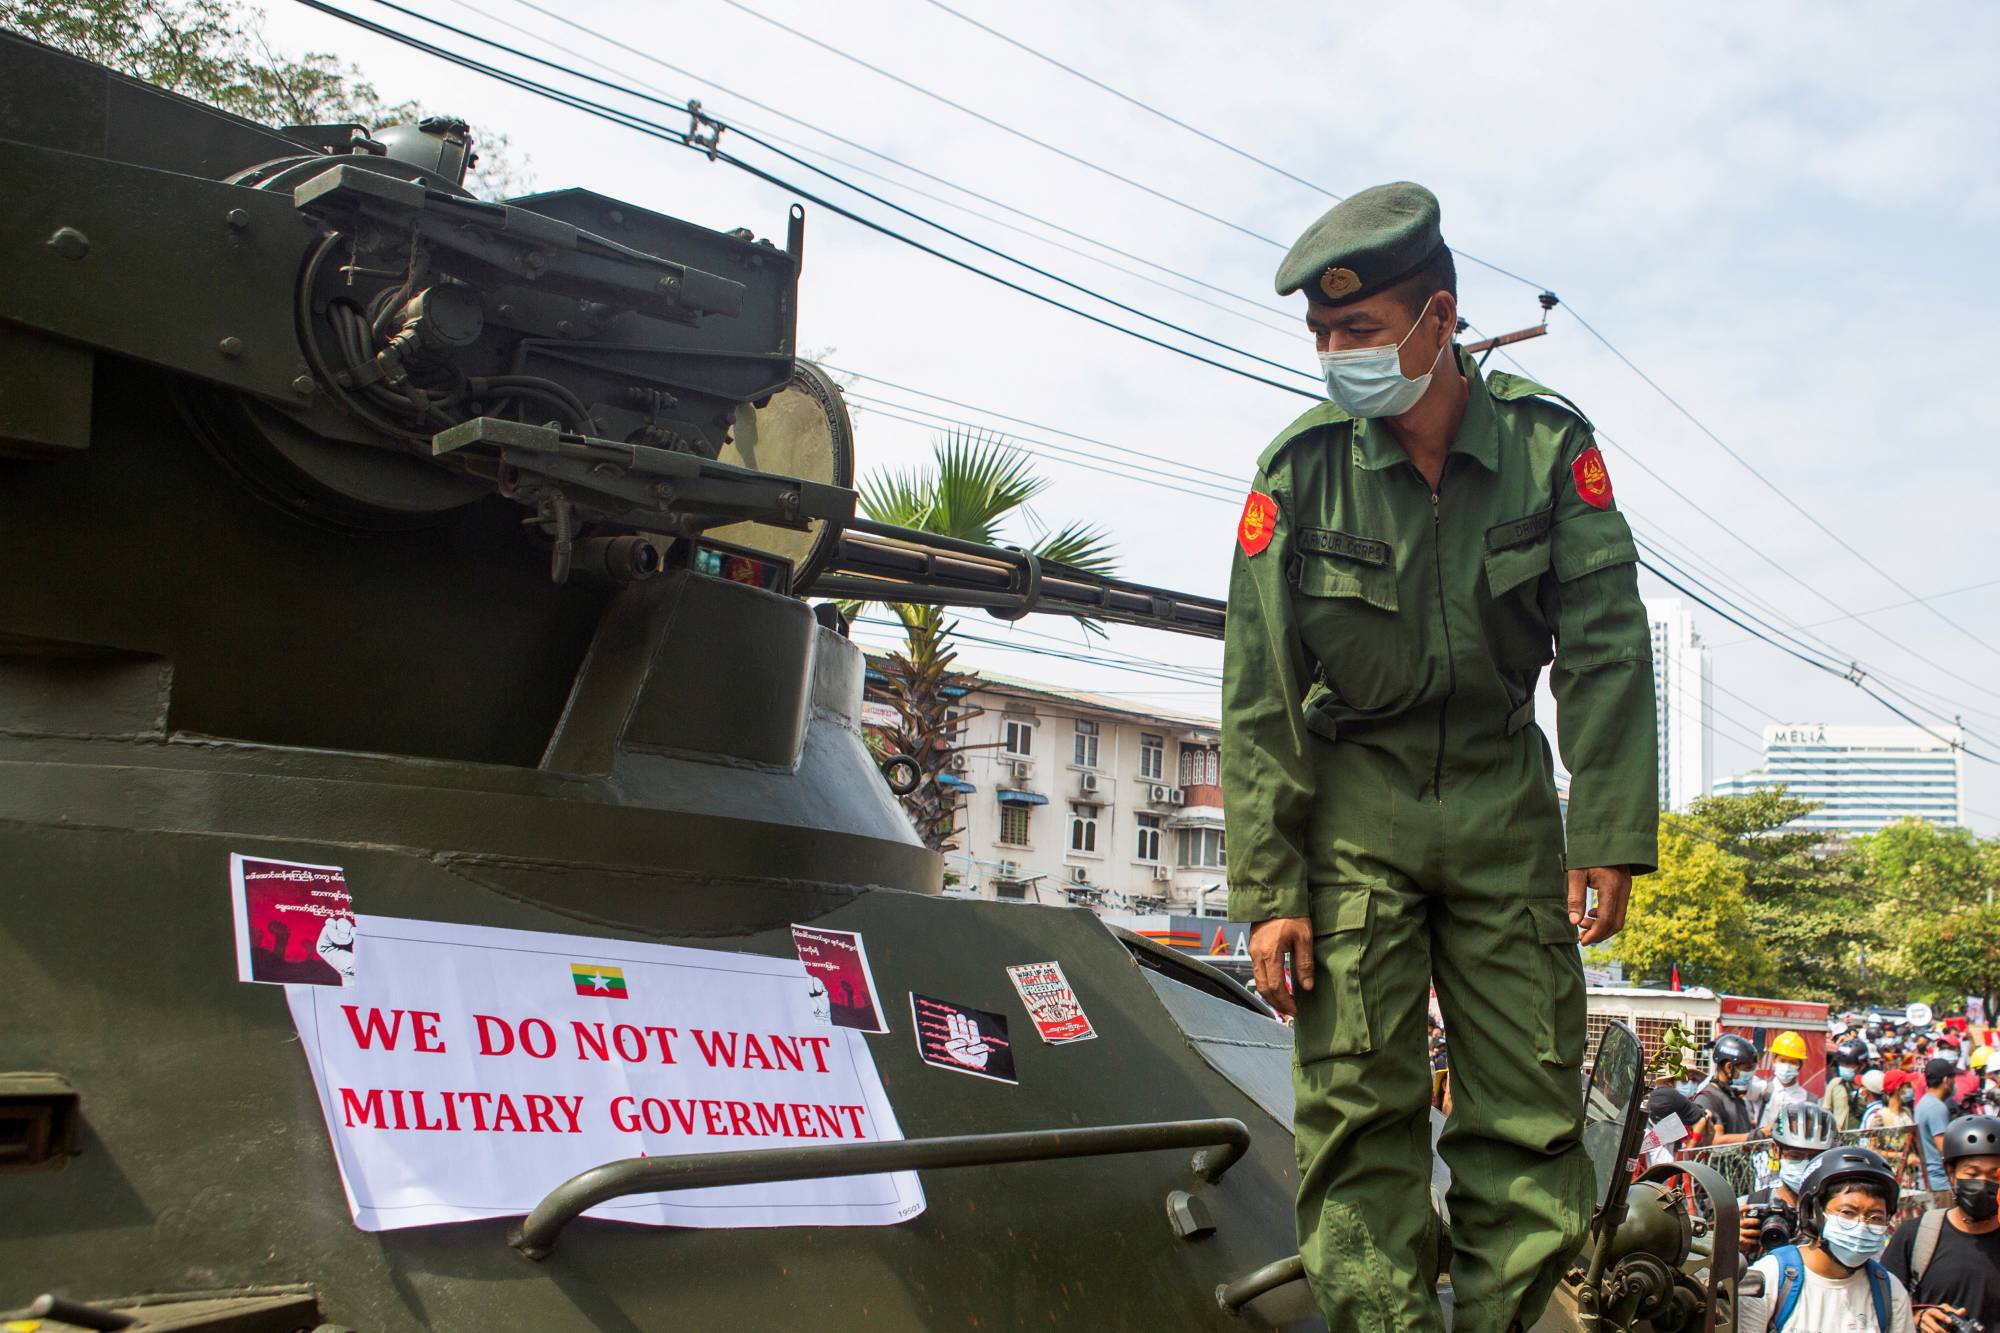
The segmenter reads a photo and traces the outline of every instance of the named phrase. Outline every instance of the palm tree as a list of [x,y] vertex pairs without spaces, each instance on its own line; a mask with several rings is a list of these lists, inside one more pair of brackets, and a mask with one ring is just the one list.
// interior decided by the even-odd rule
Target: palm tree
[[[867,518],[981,544],[1005,545],[1004,524],[1051,484],[1031,470],[1027,455],[1001,437],[956,428],[935,440],[930,465],[875,473],[861,482],[858,502]],[[954,732],[975,711],[957,704],[977,683],[976,675],[954,671],[956,622],[939,607],[897,604],[888,607],[900,621],[905,643],[883,663],[887,700],[898,714],[897,724],[881,729],[884,748],[912,757],[921,771],[916,789],[901,799],[921,838],[935,851],[951,850],[956,831],[956,798],[936,780],[952,759]],[[1072,523],[1039,538],[1026,548],[1041,558],[1108,576],[1116,564],[1107,536],[1095,526]],[[851,619],[861,608],[847,607]]]

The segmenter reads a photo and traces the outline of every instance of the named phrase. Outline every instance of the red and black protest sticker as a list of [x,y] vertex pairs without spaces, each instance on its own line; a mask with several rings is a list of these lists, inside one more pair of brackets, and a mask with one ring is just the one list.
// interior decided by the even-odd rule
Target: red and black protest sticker
[[239,980],[271,984],[348,985],[354,978],[356,962],[356,915],[341,867],[231,855],[230,868]]
[[1057,1045],[1092,1039],[1097,1035],[1058,962],[1039,963],[1009,966],[1006,970],[1043,1042]]
[[815,1013],[832,1025],[870,1033],[887,1033],[886,1019],[878,999],[862,937],[858,933],[792,925],[791,930],[795,950],[808,975],[809,992]]
[[1013,1085],[1018,1082],[1005,1016],[911,992],[910,998],[918,1052],[926,1064]]

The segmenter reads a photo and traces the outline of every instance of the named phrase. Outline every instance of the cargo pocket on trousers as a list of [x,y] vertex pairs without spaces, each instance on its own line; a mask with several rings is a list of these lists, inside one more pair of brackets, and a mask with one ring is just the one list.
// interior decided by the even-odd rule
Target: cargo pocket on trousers
[[1537,999],[1538,1027],[1538,1056],[1545,1063],[1568,1068],[1580,1065],[1585,1042],[1586,1010],[1583,975],[1576,928],[1569,922],[1566,902],[1560,900],[1527,904],[1533,935],[1540,947],[1545,983]]
[[1373,889],[1369,884],[1342,884],[1316,891],[1331,898],[1332,913],[1314,912],[1315,989],[1310,1003],[1302,1004],[1295,1028],[1295,1047],[1300,1064],[1331,1057],[1365,1054],[1374,1049],[1364,970],[1372,917]]

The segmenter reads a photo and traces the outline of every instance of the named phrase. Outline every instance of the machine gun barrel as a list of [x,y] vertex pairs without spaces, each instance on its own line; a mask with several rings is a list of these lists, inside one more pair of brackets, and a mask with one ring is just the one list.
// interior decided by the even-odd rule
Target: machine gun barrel
[[808,590],[814,596],[854,600],[983,608],[999,619],[1015,620],[1032,612],[1050,612],[1213,638],[1222,637],[1226,605],[1219,599],[1194,596],[1092,573],[1015,548],[998,548],[856,518],[846,521],[825,567]]

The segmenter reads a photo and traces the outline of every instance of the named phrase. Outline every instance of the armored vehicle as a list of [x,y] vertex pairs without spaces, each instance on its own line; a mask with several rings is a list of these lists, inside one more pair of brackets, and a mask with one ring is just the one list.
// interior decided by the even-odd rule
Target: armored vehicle
[[[794,208],[783,244],[709,229],[579,189],[484,203],[461,186],[472,144],[464,124],[259,126],[0,33],[0,972],[0,1308],[40,1329],[1312,1327],[1293,1236],[1288,1032],[1236,981],[1074,910],[943,897],[940,859],[915,838],[858,723],[865,664],[830,599],[924,602],[1221,632],[1219,604],[858,519],[851,429],[835,385],[795,355],[804,214]],[[1692,1329],[1687,1211],[1656,1189],[1642,1231],[1605,1224],[1553,1317],[1667,1312]],[[1599,1058],[1605,1160],[1630,1155],[1638,1064]],[[795,1090],[840,1075],[847,1099]]]

